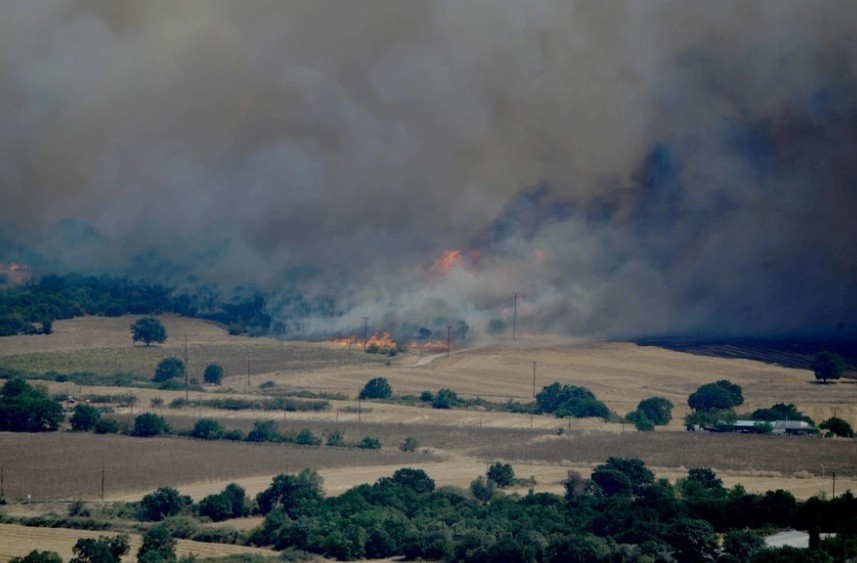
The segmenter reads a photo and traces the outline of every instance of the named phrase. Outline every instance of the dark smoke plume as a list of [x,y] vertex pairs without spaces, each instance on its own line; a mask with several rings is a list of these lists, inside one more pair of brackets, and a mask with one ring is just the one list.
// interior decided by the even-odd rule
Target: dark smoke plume
[[[521,293],[517,316],[522,330],[587,336],[857,334],[857,33],[857,3],[828,1],[728,2],[370,1],[364,2],[31,0],[0,5],[0,260],[29,259],[33,271],[64,268],[248,286],[274,292],[297,284],[306,294],[334,296],[342,317],[303,323],[304,333],[353,329],[367,315],[377,327],[440,326],[463,319],[478,333],[507,330],[513,292]],[[434,261],[450,248],[462,250],[458,260],[433,270]]]

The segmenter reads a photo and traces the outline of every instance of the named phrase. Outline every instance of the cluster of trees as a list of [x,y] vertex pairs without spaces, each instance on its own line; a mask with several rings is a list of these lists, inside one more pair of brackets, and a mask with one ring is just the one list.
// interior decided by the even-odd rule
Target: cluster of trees
[[60,402],[50,397],[46,389],[39,386],[32,386],[22,379],[14,378],[7,381],[0,390],[0,431],[25,432],[36,432],[55,431],[64,420],[65,416]]
[[[339,560],[394,558],[475,562],[502,561],[594,562],[651,561],[675,562],[764,563],[792,561],[831,563],[857,555],[857,499],[849,492],[831,500],[813,498],[801,503],[785,490],[749,495],[740,485],[728,490],[711,468],[694,468],[675,483],[656,478],[641,460],[613,457],[593,469],[590,480],[570,470],[563,495],[532,492],[523,496],[496,494],[497,488],[514,481],[514,470],[506,464],[496,462],[466,490],[438,486],[422,469],[402,468],[375,483],[357,486],[339,496],[325,497],[322,478],[313,470],[278,475],[253,499],[242,488],[235,483],[195,504],[172,487],[163,487],[143,497],[132,512],[139,520],[157,523],[146,531],[138,559],[149,563],[175,560],[175,538],[181,532],[170,521],[179,518],[219,521],[251,514],[264,515],[264,522],[249,533],[245,543],[288,551],[290,557],[309,559],[312,553]],[[126,537],[80,540],[75,547],[75,563],[112,563],[128,552]],[[811,549],[765,548],[761,533],[782,527],[809,531]],[[44,559],[49,552],[35,552],[15,563],[58,563],[59,558]],[[833,533],[837,536],[822,538],[822,533]]]
[[[529,494],[521,497],[492,494],[498,484],[482,476],[472,483],[469,493],[450,487],[439,488],[422,470],[405,468],[371,485],[362,485],[336,497],[324,498],[321,478],[309,469],[297,475],[280,475],[256,499],[256,509],[266,520],[251,536],[251,543],[283,549],[303,550],[341,560],[398,557],[413,559],[469,561],[738,561],[774,561],[782,552],[764,549],[759,530],[792,526],[811,531],[821,561],[827,561],[827,552],[857,553],[857,501],[849,493],[831,501],[815,499],[802,504],[784,490],[751,496],[738,487],[727,491],[711,469],[696,468],[675,485],[656,479],[640,460],[613,458],[595,468],[589,481],[570,474],[564,498],[551,494]],[[820,540],[819,532],[839,532],[836,541]],[[509,475],[501,463],[493,473],[504,480]],[[725,534],[722,547],[718,534]]]
[[536,413],[552,413],[558,417],[573,417],[577,418],[590,417],[599,417],[605,419],[610,417],[610,411],[603,402],[599,401],[591,391],[584,387],[565,385],[556,382],[543,388],[536,396]]
[[[285,434],[280,431],[275,421],[256,421],[253,428],[246,436],[239,430],[228,430],[219,421],[208,418],[202,418],[197,421],[188,435],[194,438],[206,440],[228,440],[256,442],[289,443],[308,446],[319,446],[324,442],[326,446],[337,447],[352,447],[364,449],[380,449],[381,444],[378,439],[367,436],[358,442],[350,442],[346,441],[342,432],[338,430],[329,432],[324,436],[318,436],[309,429],[305,428],[295,434]],[[417,445],[413,445],[414,450]]]
[[[0,336],[28,333],[49,333],[51,321],[87,315],[109,316],[134,315],[155,315],[163,313],[173,313],[212,320],[228,325],[232,334],[285,334],[300,329],[301,320],[310,317],[333,317],[339,313],[330,297],[307,298],[294,288],[284,290],[272,298],[257,292],[236,288],[226,295],[204,285],[181,292],[167,285],[105,275],[92,277],[71,273],[63,275],[48,275],[22,285],[0,288]],[[40,329],[33,324],[42,324]]]
[[693,411],[685,418],[685,422],[688,426],[695,425],[706,427],[714,426],[721,422],[734,422],[737,417],[733,408],[744,403],[742,387],[727,380],[720,380],[713,383],[706,384],[701,386],[688,397],[688,404]]

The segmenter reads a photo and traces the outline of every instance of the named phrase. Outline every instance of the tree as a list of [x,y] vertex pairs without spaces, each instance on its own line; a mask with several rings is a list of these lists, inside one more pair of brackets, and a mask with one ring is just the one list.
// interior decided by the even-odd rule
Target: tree
[[180,495],[178,491],[171,487],[161,487],[154,492],[146,495],[141,499],[140,503],[141,515],[143,519],[150,521],[160,521],[167,517],[176,515],[186,506],[190,506],[192,503],[190,497]]
[[499,461],[492,464],[486,472],[486,477],[493,482],[499,487],[506,487],[514,484],[515,474],[511,464],[500,463]]
[[719,380],[719,381],[700,386],[696,391],[689,396],[688,401],[688,405],[695,411],[703,411],[721,409],[730,409],[743,403],[743,397],[741,387],[726,380]]
[[247,442],[272,442],[279,441],[281,437],[279,433],[277,422],[268,420],[270,421],[256,421],[253,428],[247,436]]
[[674,405],[666,398],[656,396],[640,401],[637,407],[636,412],[654,425],[667,425],[671,419],[671,412]]
[[196,422],[190,434],[192,437],[205,440],[217,440],[223,438],[225,430],[221,423],[216,420],[208,418],[202,418]]
[[158,436],[171,433],[170,427],[163,417],[152,413],[143,413],[135,418],[134,426],[132,434],[138,437],[149,437]]
[[301,515],[311,513],[323,501],[323,479],[317,472],[311,469],[305,469],[296,475],[288,474],[282,474],[275,476],[270,486],[265,490],[259,493],[256,498],[261,514],[267,514],[275,508],[281,508],[290,518],[295,519]]
[[185,375],[186,366],[182,360],[172,356],[163,359],[158,364],[156,368],[153,380],[156,382],[163,382],[177,377],[181,377]]
[[848,422],[843,419],[836,417],[832,417],[819,424],[819,428],[828,430],[836,436],[849,438],[854,437],[854,431]]
[[369,399],[385,399],[392,396],[392,389],[387,379],[383,377],[376,377],[367,382],[361,391],[358,398],[362,400]]
[[688,481],[696,483],[704,489],[711,490],[722,490],[723,486],[722,479],[718,478],[712,468],[702,467],[692,468],[688,471]]
[[492,498],[497,486],[495,482],[480,475],[470,484],[470,491],[474,498],[483,504],[487,504]]
[[415,438],[408,436],[410,437],[406,437],[400,446],[400,450],[404,452],[414,452],[419,446],[419,442]]
[[89,405],[79,404],[74,407],[74,412],[70,420],[72,430],[85,432],[94,429],[100,418],[101,414],[99,410]]
[[704,520],[685,518],[681,518],[672,523],[668,536],[668,541],[676,550],[674,555],[679,562],[692,562],[713,560],[719,549],[719,545],[717,535],[711,524]]
[[537,411],[551,413],[558,417],[573,417],[577,418],[590,417],[598,417],[605,418],[609,416],[609,411],[605,404],[597,399],[591,391],[583,387],[566,385],[560,385],[557,381],[550,385],[543,388],[536,396]]
[[245,490],[237,484],[231,483],[221,493],[209,495],[200,502],[199,511],[201,516],[207,516],[213,521],[217,522],[233,518],[241,517],[247,515],[247,502]]
[[25,432],[34,432],[55,431],[64,419],[63,409],[59,401],[51,399],[45,388],[31,386],[21,378],[14,378],[7,381],[0,390],[0,431]]
[[387,479],[391,482],[395,483],[401,486],[409,488],[416,492],[421,494],[430,492],[435,490],[435,483],[427,474],[424,470],[411,468],[402,468],[394,472],[391,478],[385,478],[378,482],[386,482]]
[[724,552],[735,557],[739,561],[750,561],[755,554],[765,547],[764,539],[756,532],[749,530],[733,530],[725,533],[723,545]]
[[129,538],[126,534],[121,534],[113,537],[101,536],[97,539],[87,538],[79,539],[73,547],[74,556],[69,563],[120,563],[121,557],[129,552]]
[[141,560],[146,556],[145,560],[150,562],[157,561],[174,561],[176,558],[176,551],[177,541],[163,524],[151,528],[144,534],[141,545],[136,556]]
[[167,335],[165,327],[157,318],[149,316],[138,319],[130,325],[132,337],[134,343],[140,341],[144,342],[148,348],[153,342],[162,343],[167,339]]
[[814,358],[811,364],[811,369],[813,370],[816,380],[819,380],[826,385],[830,379],[839,379],[842,375],[844,371],[844,360],[840,355],[826,351],[820,351]]
[[222,381],[224,372],[223,368],[219,365],[213,364],[206,367],[203,376],[204,382],[215,385],[220,385]]
[[22,557],[14,557],[9,560],[9,563],[63,563],[62,558],[56,553],[52,551],[42,551],[34,550]]

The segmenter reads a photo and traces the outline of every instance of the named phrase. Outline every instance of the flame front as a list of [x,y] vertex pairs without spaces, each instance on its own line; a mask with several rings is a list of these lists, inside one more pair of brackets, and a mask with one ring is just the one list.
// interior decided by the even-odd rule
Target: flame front
[[462,251],[458,249],[453,249],[449,250],[445,250],[441,256],[436,259],[432,267],[430,268],[429,273],[435,273],[448,274],[452,268],[461,262],[462,258]]

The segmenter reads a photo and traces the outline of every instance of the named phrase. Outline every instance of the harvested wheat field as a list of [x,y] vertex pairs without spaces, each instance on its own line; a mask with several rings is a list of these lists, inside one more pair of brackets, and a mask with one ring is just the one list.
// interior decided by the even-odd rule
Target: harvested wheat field
[[[116,532],[98,532],[83,530],[29,527],[11,524],[0,524],[0,562],[5,562],[14,557],[22,557],[35,549],[55,552],[67,562],[73,557],[73,547],[77,540],[83,538],[97,538],[101,536],[116,536]],[[208,543],[178,539],[175,553],[179,558],[192,555],[203,558],[245,554],[253,554],[274,557],[279,554],[272,550],[225,544]],[[127,561],[136,561],[136,553],[140,547],[142,539],[139,534],[129,534],[129,554],[122,560]]]

